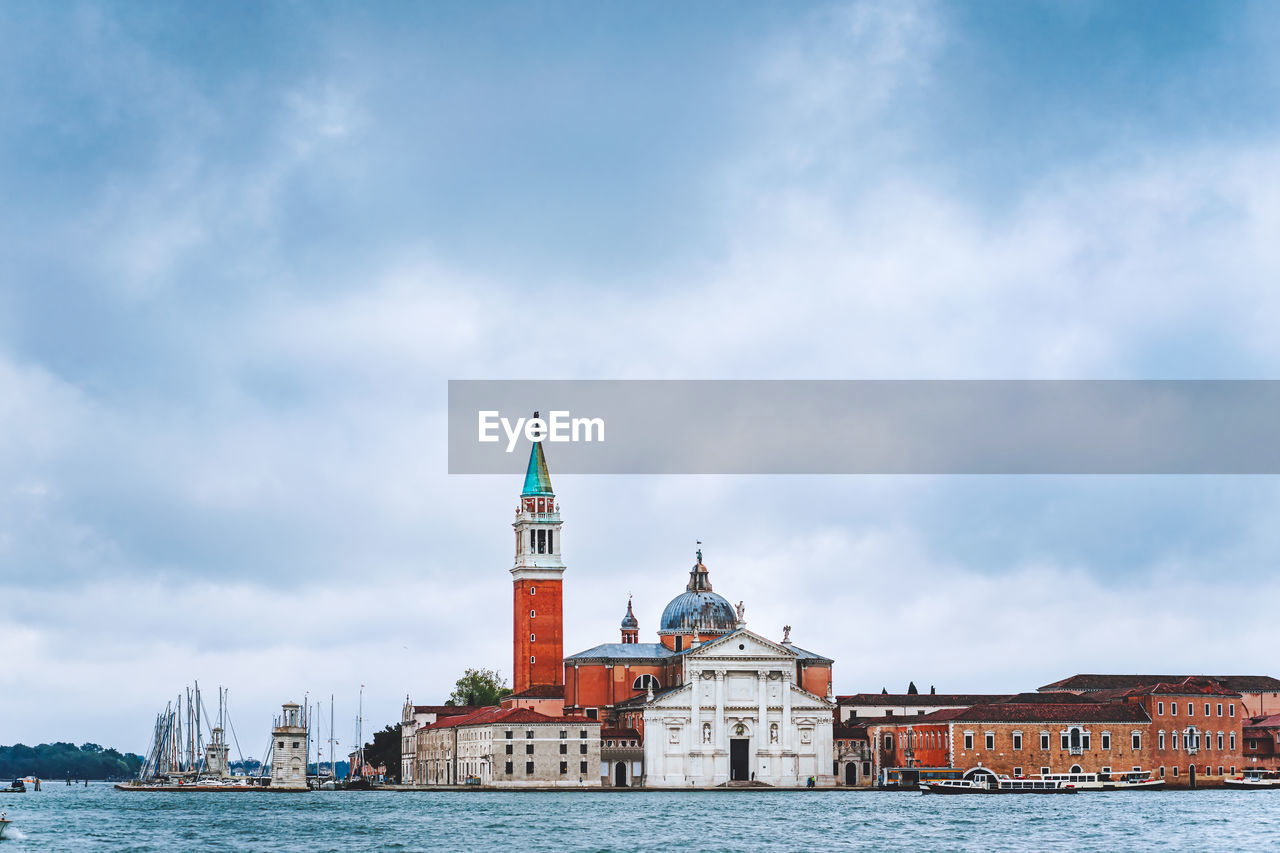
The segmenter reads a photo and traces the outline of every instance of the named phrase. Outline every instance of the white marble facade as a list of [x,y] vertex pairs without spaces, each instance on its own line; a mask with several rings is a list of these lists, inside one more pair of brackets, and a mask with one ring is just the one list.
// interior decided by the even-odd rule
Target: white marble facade
[[791,650],[742,628],[697,647],[684,655],[684,686],[657,697],[644,706],[644,785],[651,787],[714,787],[730,781],[748,783],[753,781],[781,787],[805,786],[811,775],[819,786],[835,785],[832,769],[832,727],[837,706],[796,686],[796,654]]

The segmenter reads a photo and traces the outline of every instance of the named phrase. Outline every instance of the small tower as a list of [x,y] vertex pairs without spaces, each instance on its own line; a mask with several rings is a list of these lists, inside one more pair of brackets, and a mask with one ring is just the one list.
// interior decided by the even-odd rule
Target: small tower
[[228,745],[225,741],[224,730],[219,726],[212,729],[212,740],[205,748],[205,775],[220,778],[227,778],[230,774],[228,762]]
[[308,732],[305,717],[298,704],[290,702],[282,705],[282,715],[276,721],[273,731],[273,749],[271,763],[271,787],[278,789],[307,789],[307,776]]
[[513,578],[513,689],[518,695],[532,687],[563,687],[563,658],[562,576],[566,568],[561,557],[561,520],[541,440],[533,443],[519,505],[513,525],[515,532],[515,561],[511,571]]
[[631,597],[629,595],[626,613],[621,622],[621,642],[624,644],[636,644],[638,641],[638,621],[633,613]]

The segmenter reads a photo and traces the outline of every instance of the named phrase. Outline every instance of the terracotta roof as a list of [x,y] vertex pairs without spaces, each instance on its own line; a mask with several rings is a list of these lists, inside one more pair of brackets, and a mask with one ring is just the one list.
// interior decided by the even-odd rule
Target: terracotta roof
[[865,724],[859,725],[837,724],[833,726],[833,739],[842,740],[868,740],[867,726]]
[[439,705],[414,705],[414,713],[434,713],[438,716],[447,715],[458,715],[473,712],[487,706],[461,706]]
[[1044,703],[1055,704],[1095,703],[1099,701],[1097,694],[1091,693],[1087,695],[1076,694],[1067,692],[1052,692],[1048,693],[1022,693],[1011,696],[1004,700],[1004,703],[1021,704],[1040,704]]
[[952,705],[965,707],[982,703],[996,703],[1009,699],[1009,694],[898,694],[860,693],[837,697],[837,704],[844,706],[860,705],[873,706],[939,706]]
[[565,689],[563,685],[536,685],[518,693],[510,694],[503,699],[524,698],[564,698]]
[[1269,676],[1203,676],[1169,675],[1103,674],[1078,674],[1041,687],[1039,691],[1090,691],[1129,688],[1158,683],[1176,683],[1192,678],[1206,678],[1216,682],[1229,689],[1244,692],[1280,692],[1280,680]]
[[513,724],[569,724],[580,725],[588,723],[599,724],[597,720],[590,720],[584,717],[566,716],[553,716],[542,714],[527,708],[504,709],[499,706],[483,709],[472,714],[442,719],[424,728],[431,729],[452,728],[464,726],[508,723]]
[[1235,691],[1228,689],[1213,681],[1199,678],[1190,678],[1174,683],[1161,683],[1139,686],[1124,692],[1125,696],[1156,695],[1181,696],[1219,696],[1239,698],[1241,694]]
[[[1075,723],[1090,722],[1145,723],[1151,720],[1139,704],[1126,702],[1108,703],[1033,703],[976,705],[955,715],[954,722],[982,722]],[[917,721],[902,721],[908,725]]]
[[1244,727],[1245,730],[1252,728],[1262,729],[1267,728],[1280,728],[1280,714],[1272,714],[1272,715],[1261,717],[1256,717],[1248,721]]
[[601,738],[630,739],[635,739],[640,740],[643,738],[635,728],[602,728],[601,733]]

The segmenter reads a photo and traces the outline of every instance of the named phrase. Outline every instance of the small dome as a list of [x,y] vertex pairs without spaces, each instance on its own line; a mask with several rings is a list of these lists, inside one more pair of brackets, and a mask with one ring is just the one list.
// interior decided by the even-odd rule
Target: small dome
[[638,629],[638,621],[633,613],[631,600],[629,597],[626,613],[622,620],[621,625],[621,629]]
[[732,605],[720,595],[711,591],[699,591],[687,590],[676,597],[667,605],[662,614],[660,626],[661,631],[691,632],[696,629],[711,633],[732,630],[736,624],[736,613]]

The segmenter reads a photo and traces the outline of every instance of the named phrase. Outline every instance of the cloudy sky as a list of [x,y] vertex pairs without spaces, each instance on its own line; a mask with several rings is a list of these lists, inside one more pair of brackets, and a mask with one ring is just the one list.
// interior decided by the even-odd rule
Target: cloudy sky
[[[446,475],[445,383],[452,378],[1273,378],[1280,364],[1279,20],[1270,4],[1143,2],[741,4],[42,3],[0,2],[0,744],[85,739],[143,751],[156,712],[190,680],[228,687],[242,747],[257,752],[280,701],[336,694],[339,741],[349,747],[362,682],[368,728],[395,720],[406,692],[421,703],[442,701],[465,666],[510,667],[510,526],[521,477]],[[1026,690],[1078,671],[1276,672],[1280,491],[1272,477],[559,477],[551,471],[565,514],[567,653],[617,638],[628,592],[648,637],[703,541],[717,591],[746,603],[749,627],[835,657],[837,693],[936,685],[940,692]]]

